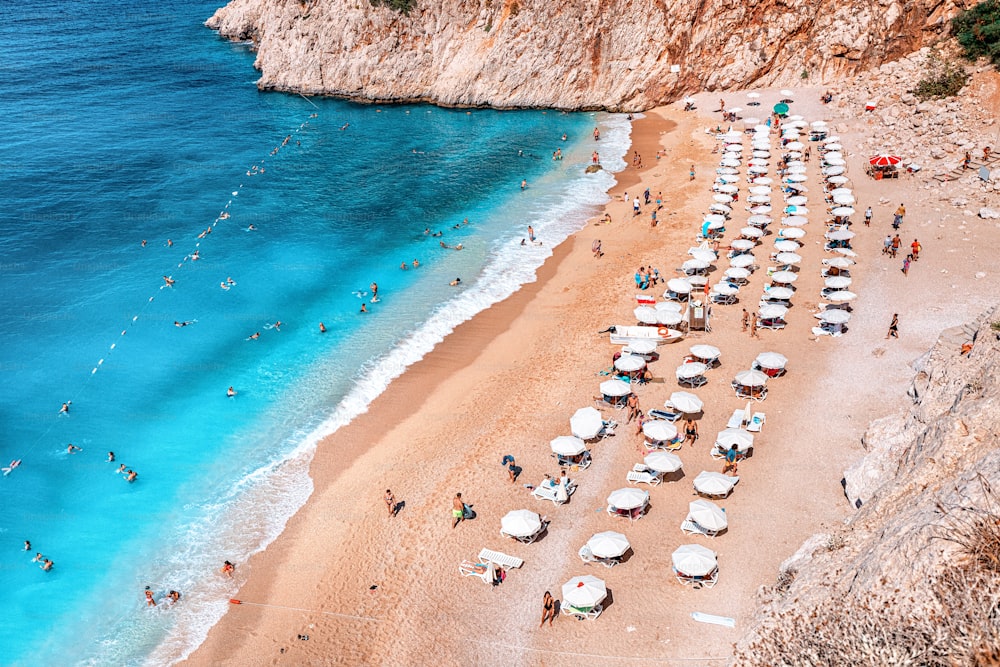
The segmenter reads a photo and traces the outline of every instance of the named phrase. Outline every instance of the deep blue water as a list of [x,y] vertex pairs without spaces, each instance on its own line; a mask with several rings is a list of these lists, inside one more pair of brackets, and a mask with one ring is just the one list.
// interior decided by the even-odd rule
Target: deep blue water
[[[358,414],[388,383],[460,323],[533,279],[536,267],[605,200],[612,175],[583,176],[595,123],[603,126],[602,157],[609,168],[622,168],[630,128],[624,118],[608,115],[448,110],[424,106],[380,107],[257,91],[249,48],[222,41],[201,24],[217,7],[211,2],[167,0],[146,8],[101,0],[48,2],[0,3],[0,111],[6,134],[0,165],[0,336],[0,462],[24,461],[0,482],[0,662],[15,664],[134,664],[175,661],[200,643],[237,585],[217,575],[222,559],[241,562],[271,541],[312,490],[306,473],[316,440]],[[546,245],[519,246],[529,223]],[[372,281],[378,282],[380,301],[359,309]],[[121,462],[139,474],[131,485],[115,472]],[[161,597],[172,588],[183,592],[182,602],[171,607]],[[31,560],[37,551],[56,563],[48,573]],[[143,592],[148,584],[161,605],[146,609]],[[465,246],[461,252],[439,248],[439,241]],[[557,147],[567,156],[557,163],[548,158]],[[417,258],[420,269],[399,270]]]

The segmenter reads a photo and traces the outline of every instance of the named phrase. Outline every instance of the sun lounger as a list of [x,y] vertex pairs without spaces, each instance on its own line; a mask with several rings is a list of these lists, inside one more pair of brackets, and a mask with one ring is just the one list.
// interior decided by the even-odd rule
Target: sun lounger
[[712,536],[695,522],[688,520],[682,522],[680,527],[683,532],[689,535],[695,535]]
[[732,415],[727,423],[727,428],[741,428],[743,427],[745,411],[744,409],[735,409]]
[[492,584],[495,577],[495,565],[491,562],[480,562],[476,563],[466,560],[459,565],[459,571],[462,576],[471,576],[479,578],[485,583]]
[[[557,485],[550,485],[546,479],[532,490],[532,495],[537,498],[544,500],[549,500],[556,504],[560,504],[567,501],[560,501],[557,497]],[[571,481],[567,483],[567,498],[572,495],[576,488],[576,484]]]
[[766,420],[766,416],[765,413],[759,412],[755,412],[746,427],[746,430],[750,432],[760,432]]
[[655,419],[660,419],[673,422],[681,417],[681,413],[677,412],[670,412],[666,410],[655,409],[651,409],[648,413],[649,416]]
[[485,562],[491,562],[506,569],[515,568],[520,568],[524,562],[522,559],[499,552],[483,548],[479,554],[479,560]]
[[564,603],[561,607],[561,614],[570,615],[575,617],[579,620],[593,620],[599,617],[604,608],[599,604],[591,608],[577,608]]
[[601,564],[608,568],[612,568],[619,563],[619,559],[613,558],[600,558],[595,556],[592,552],[589,546],[585,544],[579,550],[578,554],[583,562],[587,564],[594,563]]
[[629,471],[627,474],[627,483],[634,484],[644,483],[652,485],[658,485],[662,482],[660,475],[658,474],[647,471],[640,472],[634,471]]
[[675,576],[680,583],[684,585],[693,585],[696,587],[704,586],[706,588],[712,588],[718,581],[719,571],[717,567],[710,575],[696,577],[683,574],[674,569]]

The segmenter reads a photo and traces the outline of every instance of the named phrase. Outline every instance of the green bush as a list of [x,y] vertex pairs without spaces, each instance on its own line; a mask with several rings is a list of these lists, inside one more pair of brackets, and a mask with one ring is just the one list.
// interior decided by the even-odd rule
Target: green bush
[[395,10],[403,14],[409,14],[410,10],[416,5],[416,0],[369,0],[372,6],[385,6]]
[[927,68],[924,78],[920,80],[915,88],[910,92],[920,100],[937,99],[955,96],[967,83],[969,76],[963,67],[959,64],[950,60],[943,60],[937,53],[933,53],[928,57]]
[[963,49],[965,57],[971,60],[986,56],[994,65],[1000,65],[1000,0],[986,0],[952,19],[952,30]]

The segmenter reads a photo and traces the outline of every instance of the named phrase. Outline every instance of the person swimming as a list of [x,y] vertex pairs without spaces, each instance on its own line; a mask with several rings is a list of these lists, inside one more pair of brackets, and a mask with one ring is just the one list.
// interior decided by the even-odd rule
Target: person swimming
[[452,286],[456,286],[460,284],[461,284],[461,278],[457,278],[450,282],[449,284]]

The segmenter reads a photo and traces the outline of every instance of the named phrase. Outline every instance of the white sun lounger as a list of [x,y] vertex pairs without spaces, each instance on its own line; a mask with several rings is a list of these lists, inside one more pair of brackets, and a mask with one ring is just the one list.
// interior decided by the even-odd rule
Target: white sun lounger
[[[557,498],[556,487],[550,486],[547,483],[543,482],[532,491],[532,495],[538,499],[549,500],[558,505],[563,503]],[[569,480],[567,487],[567,500],[572,495],[576,488],[576,484]]]
[[674,571],[675,576],[680,583],[684,585],[689,585],[691,584],[704,586],[706,588],[711,588],[718,582],[719,570],[717,567],[714,571],[708,575],[698,577],[686,575],[675,570]]
[[485,583],[492,584],[495,576],[495,565],[491,562],[484,562],[476,563],[466,560],[459,565],[459,571],[462,576],[470,576],[479,578]]
[[520,568],[524,562],[522,559],[503,553],[484,548],[480,551],[479,556],[480,561],[487,562],[491,562],[507,569],[514,568]]
[[644,483],[652,485],[658,485],[662,482],[660,475],[647,471],[633,471],[635,470],[627,472],[627,483],[634,484]]
[[591,608],[577,608],[567,604],[563,604],[561,607],[561,613],[565,615],[570,615],[575,617],[579,620],[593,620],[599,617],[604,608],[599,604]]
[[745,429],[750,432],[760,432],[766,420],[766,416],[765,413],[759,412],[755,412],[749,421]]

